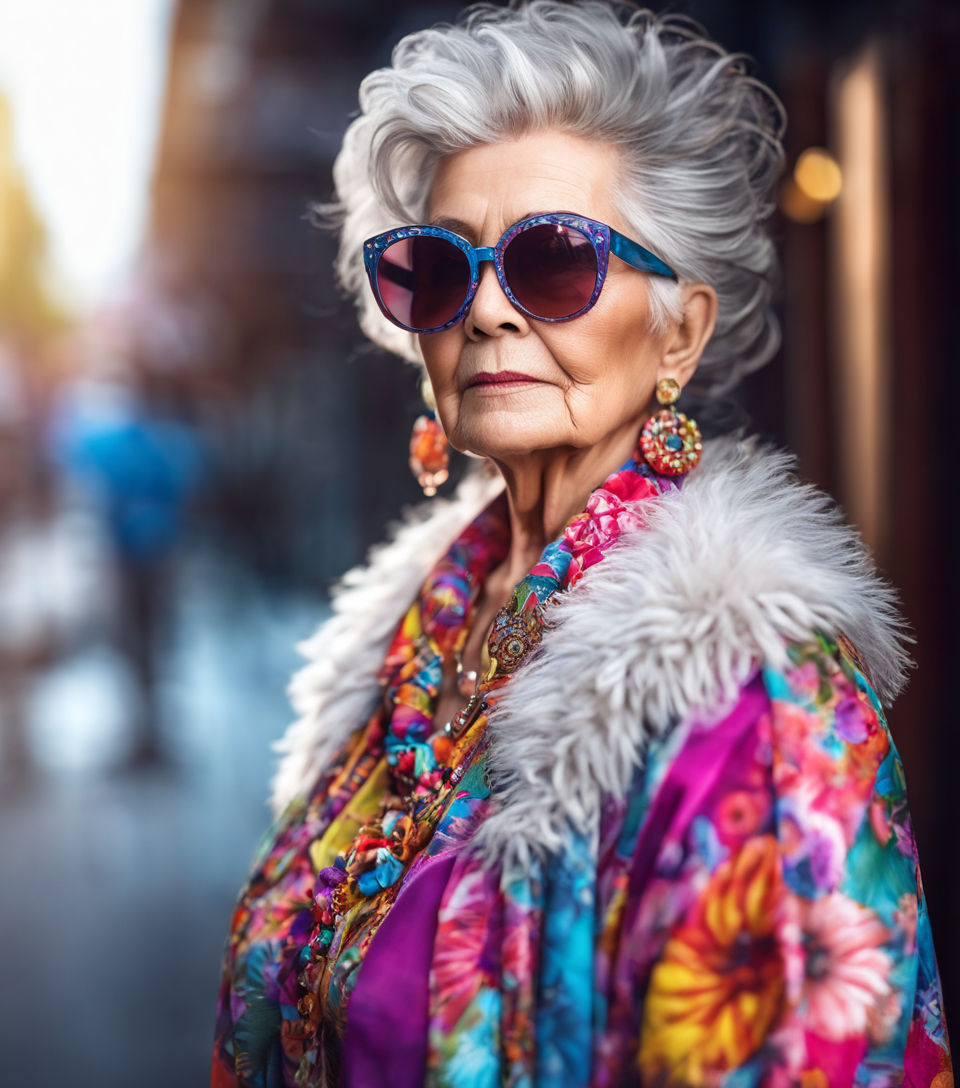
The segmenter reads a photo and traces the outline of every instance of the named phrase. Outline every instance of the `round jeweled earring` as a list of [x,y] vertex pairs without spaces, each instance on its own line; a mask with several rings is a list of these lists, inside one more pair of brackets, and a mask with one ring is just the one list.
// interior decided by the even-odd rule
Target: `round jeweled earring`
[[411,471],[422,489],[426,497],[433,497],[439,487],[449,478],[449,462],[448,441],[436,415],[436,401],[428,378],[424,378],[420,390],[428,410],[414,421],[409,448],[409,463]]
[[702,451],[702,437],[697,422],[672,408],[680,396],[681,388],[674,378],[663,378],[658,381],[656,387],[656,399],[662,408],[651,416],[645,424],[640,434],[640,447],[645,459],[657,473],[674,476],[686,474],[698,464]]

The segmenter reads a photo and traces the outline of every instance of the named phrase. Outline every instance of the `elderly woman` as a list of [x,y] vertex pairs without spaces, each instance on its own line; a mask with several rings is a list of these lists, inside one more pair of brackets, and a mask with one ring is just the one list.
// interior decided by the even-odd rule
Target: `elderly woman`
[[300,717],[284,739],[271,827],[234,914],[220,993],[213,1085],[867,1085],[952,1083],[937,971],[899,763],[881,708],[901,686],[906,657],[891,594],[829,500],[791,477],[788,459],[740,436],[707,438],[673,405],[683,387],[709,402],[771,356],[779,340],[769,304],[776,257],[764,227],[781,158],[782,112],[773,94],[688,21],[622,6],[538,0],[470,9],[461,22],[410,35],[365,83],[335,171],[342,221],[341,279],[357,295],[369,337],[426,367],[438,417],[418,421],[414,466],[429,490],[444,477],[443,442],[485,460],[450,501],[439,500],[340,588],[335,617],[305,648],[310,660],[292,685]]

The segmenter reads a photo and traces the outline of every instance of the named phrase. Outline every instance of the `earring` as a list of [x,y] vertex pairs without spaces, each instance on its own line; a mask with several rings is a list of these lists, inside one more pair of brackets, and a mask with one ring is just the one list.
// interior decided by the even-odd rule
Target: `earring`
[[640,447],[645,459],[657,473],[671,476],[684,475],[696,466],[702,453],[702,437],[697,422],[672,408],[678,399],[681,391],[678,382],[671,377],[658,380],[656,387],[656,399],[662,408],[651,416],[642,429],[640,437]]
[[409,463],[411,471],[422,489],[426,497],[433,497],[449,475],[449,458],[447,438],[436,416],[436,402],[428,379],[424,379],[420,389],[428,410],[420,415],[414,422],[409,445]]

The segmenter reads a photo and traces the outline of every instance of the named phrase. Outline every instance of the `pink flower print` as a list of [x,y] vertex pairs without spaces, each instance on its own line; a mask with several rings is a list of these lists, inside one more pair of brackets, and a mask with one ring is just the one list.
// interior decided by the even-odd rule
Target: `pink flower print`
[[892,992],[888,977],[891,967],[890,957],[881,949],[888,937],[888,931],[873,912],[840,893],[833,893],[818,900],[804,903],[803,934],[805,957],[805,977],[803,996],[808,1030],[825,1039],[838,1041],[864,1034],[870,1023],[885,1023],[887,1019],[886,1005]]
[[814,808],[814,789],[808,785],[800,788],[791,796],[784,797],[779,805],[780,837],[785,869],[794,875],[793,886],[799,880],[808,884],[807,891],[812,894],[835,889],[843,877],[847,847],[847,841],[840,823],[830,815]]
[[536,976],[539,935],[538,928],[539,920],[535,911],[527,909],[520,903],[509,903],[507,907],[502,942],[502,977],[509,982],[510,987],[529,986]]
[[629,529],[642,527],[643,522],[638,505],[626,505],[611,491],[601,487],[592,494],[587,504],[586,511],[591,520],[598,542],[602,545],[611,541]]
[[564,538],[573,556],[567,574],[568,586],[572,587],[582,576],[585,570],[599,562],[603,557],[603,552],[597,542],[597,537],[588,519],[582,518],[568,525]]
[[815,661],[807,659],[790,671],[790,684],[796,695],[813,701],[820,691],[821,683],[820,672]]
[[835,776],[835,761],[818,743],[824,731],[822,719],[816,714],[796,704],[786,701],[778,700],[773,702],[772,742],[774,753],[774,782],[780,792],[793,792],[801,780],[824,783],[832,781]]
[[641,473],[620,473],[606,482],[602,490],[618,499],[623,503],[639,503],[649,498],[659,495],[661,489],[648,478]]
[[871,727],[876,725],[875,715],[872,723],[868,720],[863,703],[853,695],[848,695],[839,702],[835,710],[835,721],[837,734],[849,743],[858,744],[866,740],[872,731]]
[[765,823],[770,811],[770,797],[766,791],[754,790],[737,790],[726,795],[717,807],[716,816],[717,830],[722,841],[728,845],[732,843],[738,844],[758,831]]
[[[585,515],[574,519],[567,527],[564,534],[564,540],[573,557],[568,574],[569,586],[574,585],[588,568],[601,560],[610,544],[624,532],[632,529],[642,527],[643,521],[636,498],[656,494],[651,485],[642,477],[637,477],[646,487],[636,495],[628,495],[629,506],[624,503],[614,490],[603,487],[597,489],[588,500]],[[621,485],[617,490],[625,490]]]
[[444,1032],[452,1032],[482,987],[493,984],[492,965],[484,958],[489,942],[488,928],[495,922],[490,908],[497,896],[491,875],[475,865],[466,868],[448,884],[439,915],[432,968],[432,984],[436,994],[436,1020]]

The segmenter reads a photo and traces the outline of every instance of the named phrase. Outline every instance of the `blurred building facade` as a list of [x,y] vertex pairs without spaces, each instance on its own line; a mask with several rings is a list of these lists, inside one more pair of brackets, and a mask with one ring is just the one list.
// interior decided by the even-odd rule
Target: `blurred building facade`
[[[211,413],[218,468],[216,521],[231,546],[243,549],[261,570],[325,586],[382,534],[384,523],[418,495],[404,464],[407,435],[417,408],[417,379],[410,367],[361,346],[349,304],[339,298],[332,284],[333,237],[308,222],[312,204],[331,198],[330,170],[362,76],[389,40],[380,9],[364,4],[286,0],[191,0],[178,6],[174,20],[165,113],[154,181],[150,249],[165,266],[170,291],[203,304],[209,325],[188,366]],[[423,12],[425,22],[438,16],[435,9]]]

